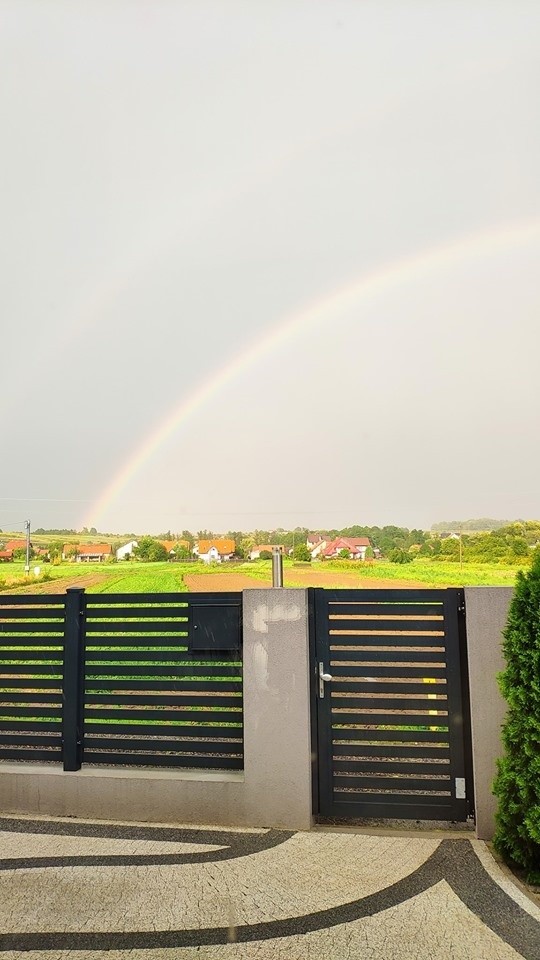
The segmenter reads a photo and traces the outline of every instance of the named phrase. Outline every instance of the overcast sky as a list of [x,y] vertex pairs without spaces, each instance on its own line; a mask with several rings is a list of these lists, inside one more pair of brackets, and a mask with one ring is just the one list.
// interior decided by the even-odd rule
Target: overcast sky
[[[480,516],[539,518],[540,196],[540,6],[536,1],[254,0],[0,0],[0,365],[0,527],[16,529],[27,516],[35,527],[95,525],[101,531],[215,530],[390,523],[428,527],[437,520]],[[106,492],[172,413],[212,382],[207,393],[109,498]],[[252,360],[238,363],[248,348],[266,340]],[[287,337],[271,338],[292,317]]]

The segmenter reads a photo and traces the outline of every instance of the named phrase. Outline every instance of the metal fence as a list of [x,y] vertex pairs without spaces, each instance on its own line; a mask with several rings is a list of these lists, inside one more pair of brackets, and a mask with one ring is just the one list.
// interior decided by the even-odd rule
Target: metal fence
[[66,770],[76,770],[86,764],[242,769],[243,761],[242,652],[241,593],[198,594],[85,594],[84,590],[70,589],[63,595],[0,596],[0,760],[62,761]]

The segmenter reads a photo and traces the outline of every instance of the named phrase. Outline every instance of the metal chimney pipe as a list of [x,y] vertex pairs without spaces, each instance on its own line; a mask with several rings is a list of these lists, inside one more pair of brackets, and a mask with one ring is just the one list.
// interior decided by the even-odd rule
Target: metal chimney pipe
[[273,547],[272,552],[272,586],[275,588],[283,588],[283,556],[281,550],[277,547]]

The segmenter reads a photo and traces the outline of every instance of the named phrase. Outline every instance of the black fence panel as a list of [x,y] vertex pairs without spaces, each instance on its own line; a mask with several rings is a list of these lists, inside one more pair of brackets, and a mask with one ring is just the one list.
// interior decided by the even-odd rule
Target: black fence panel
[[9,596],[0,594],[0,761],[10,760],[62,762],[62,691],[64,667],[65,595],[27,595]]
[[242,626],[240,593],[92,595],[74,587],[62,595],[0,595],[0,760],[62,761],[66,770],[78,770],[83,763],[151,767],[158,766],[234,770],[243,769]]
[[92,764],[179,767],[232,770],[243,769],[243,718],[241,628],[241,593],[192,594],[86,595],[84,612],[85,635],[83,762]]

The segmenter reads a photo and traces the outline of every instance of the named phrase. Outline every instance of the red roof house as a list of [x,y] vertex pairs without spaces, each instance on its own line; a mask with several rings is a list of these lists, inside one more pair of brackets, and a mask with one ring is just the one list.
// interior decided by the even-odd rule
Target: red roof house
[[366,555],[367,548],[372,546],[369,538],[365,537],[356,538],[342,537],[338,537],[327,544],[321,555],[327,559],[339,556],[342,550],[346,550],[351,558],[364,560]]

